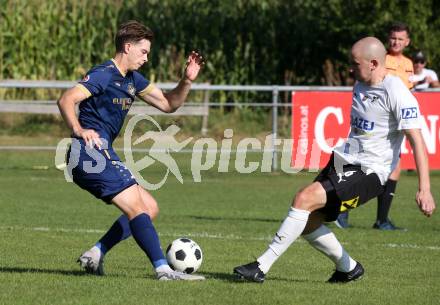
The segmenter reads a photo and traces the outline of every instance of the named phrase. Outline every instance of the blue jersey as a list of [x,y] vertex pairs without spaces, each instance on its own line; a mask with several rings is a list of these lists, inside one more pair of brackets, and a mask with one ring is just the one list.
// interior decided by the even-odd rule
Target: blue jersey
[[95,130],[101,137],[106,139],[111,144],[119,133],[123,125],[124,120],[137,94],[147,92],[151,87],[149,81],[144,78],[141,74],[135,71],[130,71],[125,75],[122,74],[113,60],[109,60],[91,69],[84,78],[77,86],[87,94],[88,98],[80,103],[79,108],[79,121],[82,128]]

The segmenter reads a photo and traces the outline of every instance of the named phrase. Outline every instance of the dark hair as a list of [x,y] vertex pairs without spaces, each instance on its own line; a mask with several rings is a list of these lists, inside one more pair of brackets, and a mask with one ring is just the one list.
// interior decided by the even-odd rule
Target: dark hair
[[117,33],[115,37],[115,44],[116,52],[122,52],[124,48],[124,44],[128,42],[138,42],[144,39],[152,41],[154,37],[153,31],[144,25],[139,22],[134,20],[130,20],[120,25],[118,29]]
[[390,35],[394,32],[399,32],[406,31],[406,32],[408,36],[410,35],[410,31],[409,27],[405,23],[399,22],[394,22],[389,28],[388,34]]
[[415,52],[412,57],[413,63],[420,63],[425,64],[426,62],[426,58],[422,51],[420,50],[419,50]]

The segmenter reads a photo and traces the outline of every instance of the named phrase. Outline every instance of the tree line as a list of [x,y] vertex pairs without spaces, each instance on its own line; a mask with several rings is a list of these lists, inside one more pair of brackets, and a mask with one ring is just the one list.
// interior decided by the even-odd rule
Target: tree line
[[415,49],[422,49],[428,58],[428,67],[440,71],[440,8],[434,0],[408,0],[404,1],[374,0],[191,0],[182,1],[176,0],[104,0],[100,1],[78,0],[0,0],[0,79],[40,79],[75,80],[81,78],[90,67],[112,57],[114,52],[113,39],[118,24],[129,19],[139,20],[151,28],[156,34],[149,64],[142,70],[150,80],[158,82],[175,81],[181,73],[186,55],[193,49],[199,49],[206,57],[207,63],[199,81],[215,84],[343,85],[349,84],[349,49],[355,40],[371,34],[386,42],[387,28],[393,21],[402,21],[408,24],[411,30],[411,44],[407,51],[409,56]]

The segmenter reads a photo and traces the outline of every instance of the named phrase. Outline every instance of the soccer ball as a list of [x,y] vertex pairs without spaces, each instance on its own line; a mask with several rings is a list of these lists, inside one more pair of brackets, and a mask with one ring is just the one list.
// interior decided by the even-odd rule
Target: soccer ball
[[171,268],[177,271],[184,272],[188,274],[192,273],[198,270],[201,265],[203,258],[202,250],[197,243],[192,240],[188,238],[180,238],[173,241],[167,248],[166,253],[167,261]]

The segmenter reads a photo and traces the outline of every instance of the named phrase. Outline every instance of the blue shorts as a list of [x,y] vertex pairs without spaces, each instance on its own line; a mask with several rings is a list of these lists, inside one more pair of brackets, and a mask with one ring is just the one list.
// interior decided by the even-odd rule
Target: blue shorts
[[83,189],[94,195],[97,198],[102,200],[110,205],[112,199],[118,194],[132,185],[138,184],[135,178],[126,166],[120,160],[113,148],[103,149],[92,149],[86,148],[84,140],[75,138],[67,154],[66,159],[68,167],[71,167],[73,181]]

